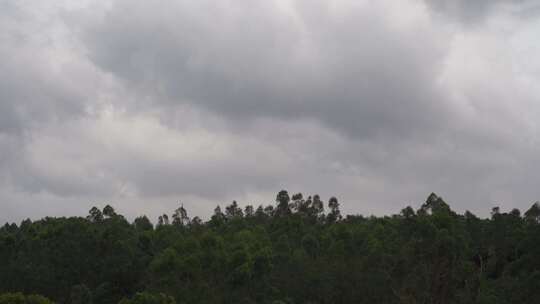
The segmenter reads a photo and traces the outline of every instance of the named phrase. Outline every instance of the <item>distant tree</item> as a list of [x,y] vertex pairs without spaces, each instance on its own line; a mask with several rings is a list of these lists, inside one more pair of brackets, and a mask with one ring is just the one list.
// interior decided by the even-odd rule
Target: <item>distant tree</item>
[[[517,209],[506,212],[494,207],[491,216],[479,217],[467,211],[463,214],[456,214],[443,199],[432,193],[417,211],[410,207],[388,217],[349,215],[341,221],[338,200],[330,197],[327,207],[318,195],[306,197],[298,193],[289,198],[285,190],[276,196],[277,205],[241,208],[234,202],[223,211],[217,206],[209,222],[195,217],[180,229],[169,224],[168,215],[161,215],[156,230],[146,216],[137,217],[131,224],[113,210],[92,208],[87,218],[75,217],[49,217],[0,226],[0,299],[0,304],[51,304],[44,297],[1,293],[15,291],[44,295],[60,303],[129,304],[149,303],[153,304],[190,303],[269,303],[276,299],[288,304],[299,303],[425,303],[429,304],[536,303],[540,295],[540,203],[536,203],[522,215]],[[186,223],[187,214],[179,208],[172,218],[175,224]]]
[[89,212],[89,214],[86,218],[92,222],[99,222],[103,220],[103,215],[101,211],[96,207],[92,207]]
[[525,213],[524,215],[527,220],[534,222],[540,222],[540,202],[535,202]]
[[233,201],[230,205],[226,207],[225,214],[228,219],[236,218],[240,218],[243,217],[243,213],[241,208],[239,208],[237,202],[235,201]]
[[203,225],[203,222],[201,218],[197,216],[196,216],[191,220],[190,224],[195,227]]
[[187,214],[187,212],[185,208],[183,207],[183,203],[179,208],[175,210],[172,216],[173,220],[173,225],[181,226],[185,226],[189,224],[190,220]]
[[423,204],[418,212],[418,214],[437,214],[444,213],[448,214],[452,213],[452,212],[449,206],[442,198],[438,196],[434,193],[431,193],[426,200],[427,201]]
[[498,207],[493,207],[491,213],[491,215],[493,219],[499,216],[500,214],[500,207],[496,206]]
[[169,218],[167,214],[164,214],[158,217],[158,226],[170,225],[169,224]]
[[291,214],[291,210],[289,205],[290,199],[288,192],[286,190],[282,190],[277,194],[276,198],[277,206],[275,211],[277,216],[285,216]]
[[295,193],[297,194],[293,194],[291,198],[292,202],[290,203],[290,207],[292,211],[296,212],[300,212],[300,210],[304,202],[302,193]]
[[219,226],[223,224],[225,222],[226,218],[222,211],[220,206],[219,205],[214,209],[214,213],[211,218],[211,224],[214,226]]
[[517,218],[521,217],[521,211],[519,209],[515,208],[513,208],[510,213],[510,215],[514,216],[515,217],[519,217]]
[[267,217],[272,217],[274,216],[276,212],[275,208],[271,205],[267,205],[269,206],[264,207],[264,213],[265,213]]
[[113,207],[109,205],[106,205],[103,209],[103,216],[110,218],[115,217],[117,215]]
[[324,210],[324,205],[319,195],[315,195],[314,194],[313,199],[311,204],[310,215],[316,218],[319,218],[323,216]]
[[297,213],[303,216],[310,216],[310,212],[312,200],[309,196],[306,200],[301,193],[297,193],[299,194],[294,195],[292,199],[293,199],[293,203],[294,209]]
[[327,217],[327,221],[330,223],[334,223],[342,219],[341,213],[339,209],[339,204],[337,198],[333,197],[332,196],[329,200],[328,206],[330,210],[330,212]]
[[407,206],[406,208],[402,209],[401,213],[400,213],[402,217],[406,218],[407,219],[415,218],[416,214],[414,210],[411,206]]
[[148,217],[144,216],[140,216],[140,217],[135,218],[134,223],[133,223],[137,230],[142,231],[148,231],[153,229],[153,226]]
[[23,220],[20,225],[20,229],[24,230],[29,228],[30,226],[31,228],[32,223],[31,219],[27,218],[28,219]]
[[254,215],[254,209],[252,205],[246,205],[244,209],[244,213],[246,217],[253,217]]

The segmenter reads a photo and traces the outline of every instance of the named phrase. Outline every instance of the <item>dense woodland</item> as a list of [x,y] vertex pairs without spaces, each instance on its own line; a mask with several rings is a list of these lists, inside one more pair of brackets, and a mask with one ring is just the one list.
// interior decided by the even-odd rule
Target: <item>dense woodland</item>
[[481,219],[468,212],[462,215],[456,213],[437,195],[431,194],[418,210],[408,207],[395,216],[367,217],[358,215],[342,217],[337,199],[332,198],[325,204],[318,195],[307,197],[282,191],[277,194],[275,205],[241,208],[234,202],[222,209],[218,206],[210,220],[204,222],[197,217],[191,219],[181,205],[171,216],[161,215],[155,227],[146,216],[138,217],[131,223],[107,205],[103,210],[93,207],[87,217],[51,218],[4,225],[0,230],[0,303],[146,304],[179,303],[424,303],[436,304],[465,303],[540,303],[540,206],[537,202],[523,214],[515,209],[507,213],[494,208],[489,219]]

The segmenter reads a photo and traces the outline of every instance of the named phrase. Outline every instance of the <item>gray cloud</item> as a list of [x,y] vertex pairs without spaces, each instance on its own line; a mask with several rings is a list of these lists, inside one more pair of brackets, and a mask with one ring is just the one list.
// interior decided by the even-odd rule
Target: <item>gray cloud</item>
[[117,1],[101,23],[90,29],[86,41],[92,60],[103,69],[127,81],[129,85],[146,93],[163,95],[151,106],[171,106],[184,103],[194,104],[239,122],[259,117],[273,117],[290,119],[316,118],[355,137],[367,137],[382,134],[390,136],[410,136],[428,131],[433,124],[444,124],[446,106],[435,88],[435,81],[445,54],[444,41],[438,38],[438,32],[426,26],[430,24],[427,16],[420,16],[404,30],[395,26],[382,5],[370,4],[363,8],[332,12],[330,5],[324,2],[299,2],[287,16],[275,2],[257,1],[248,6],[238,5],[212,10],[205,10],[213,5],[207,2],[180,1],[170,7],[150,2],[134,4],[128,1]]
[[479,26],[489,17],[499,9],[503,9],[512,13],[522,16],[528,16],[537,15],[539,7],[537,1],[525,0],[478,0],[474,1],[460,0],[451,1],[439,0],[425,0],[425,3],[435,12],[466,25]]
[[[181,199],[195,215],[208,215],[215,205],[237,199],[245,203],[271,203],[274,192],[282,189],[339,196],[347,213],[394,213],[406,204],[418,205],[430,191],[437,191],[461,211],[468,209],[486,216],[492,204],[523,209],[540,195],[533,181],[538,180],[538,108],[540,63],[531,43],[540,31],[533,19],[518,19],[529,3],[497,1],[490,2],[390,1],[300,1],[296,2],[264,1],[237,2],[181,1],[172,2],[115,0],[99,5],[81,1],[52,5],[10,0],[0,6],[0,221],[51,215],[80,214],[94,204],[114,203],[126,215],[147,213],[153,216],[174,209]],[[468,26],[455,27],[456,20]]]
[[[0,132],[9,133],[20,133],[29,128],[52,119],[63,119],[76,115],[80,115],[84,110],[85,96],[78,87],[83,85],[74,82],[77,81],[64,73],[70,73],[69,67],[56,66],[59,62],[52,62],[50,57],[54,55],[55,42],[53,37],[42,36],[46,34],[52,34],[44,29],[39,29],[40,25],[45,26],[50,25],[49,21],[44,23],[24,9],[23,4],[8,1],[3,4],[0,24],[2,28],[0,37],[1,41],[0,48],[0,101]],[[32,18],[38,19],[34,23]]]
[[436,0],[426,0],[425,2],[429,5],[436,11],[467,24],[476,24],[483,21],[489,14],[499,6],[503,4],[513,3],[517,2],[521,3],[526,2],[521,0],[479,0],[475,1],[459,0],[454,1]]

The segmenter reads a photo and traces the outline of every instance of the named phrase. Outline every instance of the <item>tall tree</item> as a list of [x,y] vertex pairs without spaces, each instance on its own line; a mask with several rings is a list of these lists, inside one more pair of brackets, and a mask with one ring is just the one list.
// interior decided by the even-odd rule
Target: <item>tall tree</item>
[[187,213],[186,209],[183,207],[183,203],[180,207],[175,210],[172,216],[173,220],[173,225],[181,226],[185,226],[189,224],[190,222],[190,220],[187,214]]
[[275,211],[277,216],[286,216],[292,213],[289,205],[290,199],[288,192],[286,190],[282,190],[277,194],[276,198],[277,206]]
[[337,198],[333,197],[332,196],[329,200],[328,205],[330,212],[327,217],[327,221],[330,223],[334,223],[342,219],[341,213],[339,209],[339,204]]

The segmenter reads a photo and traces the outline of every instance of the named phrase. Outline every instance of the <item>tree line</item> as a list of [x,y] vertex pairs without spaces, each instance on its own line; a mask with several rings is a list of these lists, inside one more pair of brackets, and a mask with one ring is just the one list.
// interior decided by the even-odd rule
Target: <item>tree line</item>
[[517,208],[505,213],[494,207],[489,218],[480,218],[469,212],[458,214],[439,196],[431,194],[418,210],[407,207],[397,214],[382,217],[355,215],[342,216],[338,200],[334,196],[325,202],[317,195],[305,197],[301,194],[290,195],[284,190],[276,194],[276,204],[255,207],[250,205],[241,208],[235,201],[223,208],[218,206],[208,221],[190,217],[182,205],[170,216],[165,214],[159,217],[155,225],[144,215],[130,222],[108,205],[101,210],[93,206],[86,217],[53,218],[47,217],[37,221],[25,220],[18,224],[5,224],[0,230],[0,303],[43,304],[56,303],[91,304],[260,303],[264,304],[295,303],[400,303],[453,304],[540,303],[540,203],[535,203],[523,215]]

